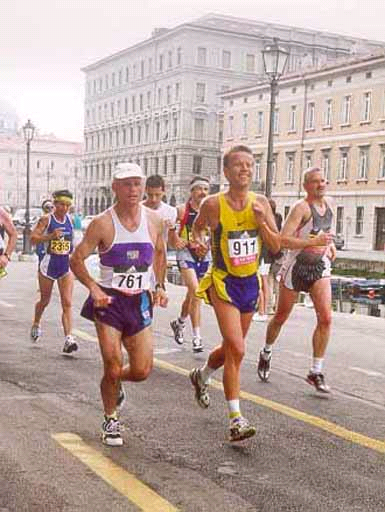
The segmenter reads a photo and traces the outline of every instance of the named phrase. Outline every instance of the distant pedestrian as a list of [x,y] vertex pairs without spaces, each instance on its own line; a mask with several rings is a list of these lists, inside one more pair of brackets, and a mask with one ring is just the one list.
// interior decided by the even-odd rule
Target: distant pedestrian
[[[4,208],[0,208],[0,227],[2,232],[0,238],[0,278],[6,276],[7,273],[6,268],[8,264],[11,259],[12,254],[15,249],[17,241],[17,232],[11,217]],[[8,239],[6,242],[5,235],[7,235]]]

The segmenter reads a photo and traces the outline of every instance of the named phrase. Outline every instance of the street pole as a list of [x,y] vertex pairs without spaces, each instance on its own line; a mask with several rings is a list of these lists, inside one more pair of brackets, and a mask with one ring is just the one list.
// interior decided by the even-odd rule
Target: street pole
[[25,225],[23,233],[23,254],[31,254],[31,244],[30,237],[31,233],[30,216],[30,147],[31,141],[33,138],[35,128],[29,119],[25,126],[23,126],[24,136],[26,143],[26,202],[25,221]]
[[30,236],[31,232],[30,219],[30,142],[31,141],[27,140],[26,145],[27,150],[26,155],[26,201],[25,222],[25,226],[23,236],[23,254],[31,254],[31,247]]
[[273,148],[274,126],[275,113],[276,97],[278,86],[278,82],[274,77],[270,81],[270,106],[269,129],[268,136],[267,159],[266,177],[265,190],[265,194],[267,198],[271,198],[272,191],[273,173],[273,163],[274,159]]

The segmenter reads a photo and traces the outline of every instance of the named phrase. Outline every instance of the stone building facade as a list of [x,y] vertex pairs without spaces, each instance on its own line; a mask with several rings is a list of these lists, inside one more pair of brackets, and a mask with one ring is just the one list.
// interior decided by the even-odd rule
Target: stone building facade
[[[384,250],[385,244],[385,52],[381,50],[370,55],[352,58],[297,73],[292,73],[280,80],[275,117],[274,141],[273,184],[272,196],[277,201],[277,209],[286,216],[290,208],[302,195],[302,171],[311,166],[319,166],[324,170],[328,181],[329,194],[334,202],[336,214],[335,230],[345,238],[345,249],[360,250]],[[225,104],[224,151],[233,145],[241,143],[250,146],[255,156],[256,164],[255,188],[264,190],[265,185],[268,133],[270,85],[265,82],[253,87],[247,87],[228,92],[223,96]]]
[[214,189],[219,185],[223,136],[223,105],[221,95],[226,90],[257,82],[263,76],[262,48],[276,37],[289,49],[290,55],[288,70],[292,71],[312,65],[333,61],[339,57],[380,47],[379,43],[311,30],[301,29],[225,16],[208,15],[193,22],[183,24],[171,29],[156,29],[149,39],[96,62],[84,68],[86,85],[84,138],[85,142],[82,182],[84,213],[98,213],[111,203],[110,181],[112,168],[118,161],[135,161],[141,165],[147,175],[158,173],[166,178],[168,200],[179,201],[186,199],[189,181],[195,173],[209,176]]

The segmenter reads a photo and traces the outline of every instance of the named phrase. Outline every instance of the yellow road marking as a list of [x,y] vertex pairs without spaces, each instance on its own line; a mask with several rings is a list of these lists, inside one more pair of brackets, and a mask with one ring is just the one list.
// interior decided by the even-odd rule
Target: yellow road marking
[[145,512],[178,512],[176,508],[140,481],[134,476],[120,467],[96,450],[86,444],[78,435],[71,433],[58,433],[52,435],[52,438],[73,455],[81,461],[106,482]]
[[[349,430],[334,423],[279,403],[242,390],[239,397],[259,405],[265,407],[313,426],[348,441],[371,449],[385,454],[385,441],[378,440],[353,431]],[[189,376],[189,371],[173,364],[159,359],[154,359],[155,365],[162,369],[168,370],[185,376]],[[216,380],[211,379],[210,386],[223,391],[223,384]],[[94,337],[94,342],[98,339]],[[77,331],[80,333],[83,331]]]

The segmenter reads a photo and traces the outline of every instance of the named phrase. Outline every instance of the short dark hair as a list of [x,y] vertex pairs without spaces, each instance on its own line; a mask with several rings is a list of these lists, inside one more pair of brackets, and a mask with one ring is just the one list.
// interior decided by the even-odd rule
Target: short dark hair
[[73,198],[73,194],[67,189],[63,189],[53,192],[52,197],[53,195],[53,200],[56,200],[56,198],[62,196],[62,197],[66,197],[72,200]]
[[193,186],[195,182],[201,181],[205,181],[209,185],[210,183],[208,178],[200,176],[194,176],[191,180],[189,185],[190,185],[191,188]]
[[164,192],[165,188],[165,182],[162,176],[158,175],[151,175],[146,179],[146,183],[145,185],[146,187],[157,188],[161,188]]
[[252,157],[253,155],[252,151],[248,146],[244,145],[236,145],[231,148],[224,154],[223,161],[223,165],[224,167],[228,167],[230,158],[232,154],[242,152],[249,153]]

